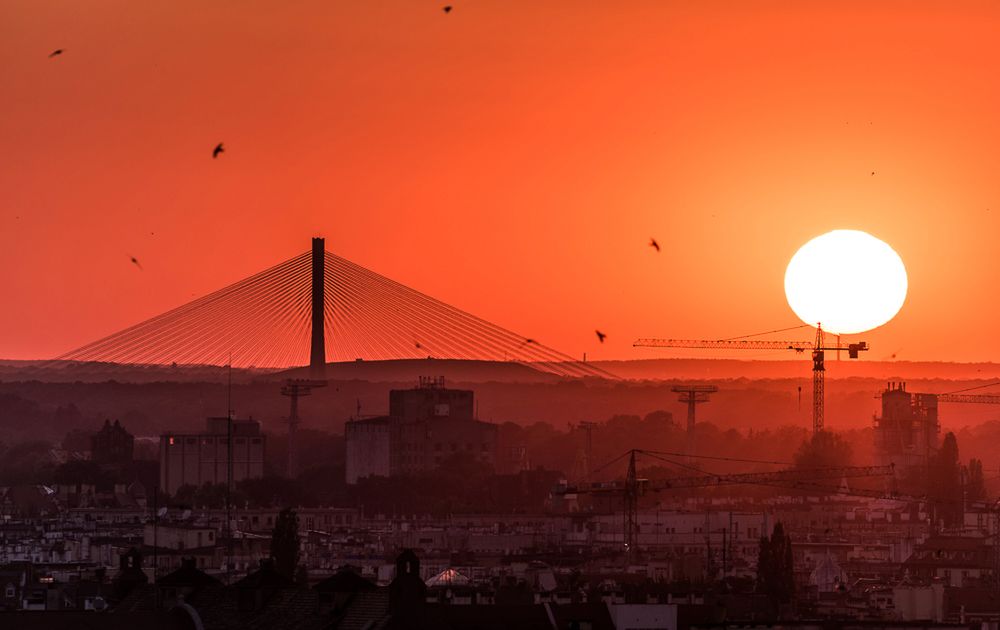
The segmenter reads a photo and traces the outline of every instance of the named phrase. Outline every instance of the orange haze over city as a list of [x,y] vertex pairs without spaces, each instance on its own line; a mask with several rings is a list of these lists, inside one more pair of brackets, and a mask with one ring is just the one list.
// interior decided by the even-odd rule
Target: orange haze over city
[[[633,350],[636,337],[722,338],[800,324],[786,302],[782,280],[788,260],[804,242],[836,228],[863,230],[891,244],[906,265],[910,291],[896,319],[859,337],[872,345],[867,360],[989,361],[1000,355],[1000,337],[990,332],[998,310],[1000,210],[1000,42],[1000,6],[994,2],[529,2],[456,0],[448,14],[439,2],[172,2],[10,0],[0,5],[0,160],[0,267],[3,271],[0,359],[48,359],[307,251],[312,236],[324,236],[328,250],[471,313],[571,354],[596,359],[727,355],[699,350]],[[226,151],[214,160],[211,149],[222,141]],[[786,334],[808,340],[809,330]]]

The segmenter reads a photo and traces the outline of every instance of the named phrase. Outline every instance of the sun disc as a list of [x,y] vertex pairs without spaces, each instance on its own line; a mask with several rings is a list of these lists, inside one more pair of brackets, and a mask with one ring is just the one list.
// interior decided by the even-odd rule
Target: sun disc
[[852,334],[867,331],[887,323],[899,312],[905,300],[908,286],[906,270],[900,257],[888,244],[865,232],[854,230],[835,230],[812,239],[800,248],[789,262],[785,276],[785,293],[790,307],[803,322],[812,325],[822,324],[824,330],[839,334]]

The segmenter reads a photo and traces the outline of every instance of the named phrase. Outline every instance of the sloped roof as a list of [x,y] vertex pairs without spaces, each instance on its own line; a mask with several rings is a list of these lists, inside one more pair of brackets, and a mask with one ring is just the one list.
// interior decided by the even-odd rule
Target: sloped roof
[[426,580],[426,585],[430,587],[441,586],[461,586],[468,585],[471,580],[453,568],[449,568]]
[[219,580],[198,569],[192,562],[185,561],[180,568],[160,578],[156,581],[156,585],[163,586],[177,587],[180,586],[198,588],[209,586],[220,585]]
[[335,574],[319,582],[313,587],[316,591],[321,592],[355,593],[363,591],[368,591],[377,588],[375,584],[364,578],[355,572],[347,569],[342,569]]

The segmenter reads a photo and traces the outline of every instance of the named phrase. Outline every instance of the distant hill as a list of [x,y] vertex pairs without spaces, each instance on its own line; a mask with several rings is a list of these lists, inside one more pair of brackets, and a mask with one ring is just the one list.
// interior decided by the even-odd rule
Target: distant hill
[[[710,380],[721,379],[771,379],[802,378],[811,375],[811,361],[807,355],[797,360],[752,360],[671,358],[616,361],[596,361],[592,363],[625,379],[671,380],[676,379]],[[826,365],[828,379],[862,378],[888,380],[973,380],[1000,379],[1000,363],[973,363],[849,360],[845,357],[838,362],[834,353],[827,353]]]
[[[525,383],[551,383],[567,379],[537,370],[521,363],[446,359],[405,359],[385,361],[361,361],[329,363],[326,368],[326,376],[328,380],[343,381],[357,380],[388,383],[409,382],[416,383],[421,376],[444,377],[447,382],[481,383],[486,382]],[[276,380],[292,378],[310,378],[309,368],[305,367],[262,375],[258,380]]]
[[[566,380],[562,377],[540,371],[522,363],[444,359],[402,359],[404,360],[339,362],[327,364],[326,377],[332,381],[366,381],[376,383],[417,382],[421,376],[443,377],[449,382],[551,383]],[[58,383],[117,381],[135,383],[171,382],[182,383],[203,382],[208,383],[226,383],[231,375],[227,366],[197,365],[142,365],[95,362],[51,361],[24,361],[0,360],[0,382],[21,382],[34,381]],[[309,368],[304,367],[284,370],[233,368],[231,374],[234,383],[247,383],[253,381],[271,382],[293,378],[309,378]]]
[[[358,361],[331,363],[327,364],[327,378],[336,381],[360,380],[375,383],[398,383],[415,382],[422,376],[443,376],[447,382],[483,383],[488,382],[535,384],[571,380],[534,369],[522,363],[447,359],[404,359],[383,361]],[[108,363],[59,361],[10,361],[0,361],[0,381],[85,382],[117,381],[139,383],[162,382],[193,382],[222,383],[228,380],[230,371],[224,366],[192,365],[132,365]],[[807,356],[797,360],[752,360],[672,358],[590,362],[594,366],[627,380],[663,380],[800,379],[809,377],[811,365]],[[986,381],[1000,378],[1000,364],[898,361],[837,360],[833,355],[827,361],[827,378],[831,380],[856,378],[901,381]],[[232,382],[269,381],[309,377],[307,367],[284,370],[233,368]]]
[[[144,365],[92,362],[45,360],[34,361],[0,360],[0,381],[10,382],[38,381],[55,383],[66,382],[99,382],[114,381],[136,383],[165,382],[226,382],[230,376],[230,369],[225,366],[203,365]],[[232,368],[231,373],[233,382],[245,382],[274,371],[269,369],[248,369]]]

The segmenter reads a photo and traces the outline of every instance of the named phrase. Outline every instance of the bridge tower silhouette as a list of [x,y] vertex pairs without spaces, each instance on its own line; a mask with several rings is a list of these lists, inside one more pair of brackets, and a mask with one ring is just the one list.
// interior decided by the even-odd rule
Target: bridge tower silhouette
[[561,377],[617,378],[609,372],[445,303],[326,251],[324,238],[313,238],[310,250],[214,292],[61,355],[55,360],[150,365],[210,365],[280,369],[307,365],[310,379],[324,380],[328,361],[420,359],[458,359],[517,363]]
[[326,366],[325,343],[325,242],[323,238],[314,237],[312,241],[311,257],[312,255],[311,315],[310,376],[314,379],[324,379]]

